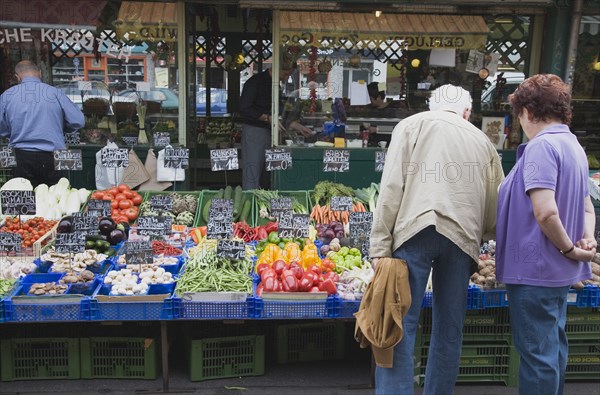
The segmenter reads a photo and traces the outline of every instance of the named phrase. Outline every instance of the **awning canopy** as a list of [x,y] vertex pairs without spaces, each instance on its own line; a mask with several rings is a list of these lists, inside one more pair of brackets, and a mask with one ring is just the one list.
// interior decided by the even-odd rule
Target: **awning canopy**
[[107,0],[89,0],[85,1],[75,0],[1,0],[2,4],[0,7],[0,26],[29,27],[42,27],[46,28],[53,27],[69,28],[88,27],[96,27],[99,17]]
[[177,37],[177,12],[175,3],[122,1],[119,11],[118,17],[115,21],[115,28],[118,38],[125,37],[130,40],[161,41],[176,41]]
[[298,44],[306,46],[329,47],[341,46],[346,48],[349,43],[383,41],[402,41],[410,49],[455,48],[461,49],[482,48],[486,43],[489,29],[483,17],[470,15],[401,14],[384,13],[377,18],[373,13],[280,11],[280,24],[281,40],[283,44]]

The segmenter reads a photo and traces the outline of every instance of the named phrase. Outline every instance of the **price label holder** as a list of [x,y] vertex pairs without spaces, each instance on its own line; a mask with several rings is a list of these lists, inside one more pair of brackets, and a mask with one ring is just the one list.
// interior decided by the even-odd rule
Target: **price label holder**
[[323,172],[349,172],[349,164],[350,150],[337,150],[325,149],[323,155]]
[[212,239],[227,239],[232,237],[233,231],[232,219],[233,219],[233,199],[212,199],[210,208],[209,209],[209,218],[207,226],[207,238]]
[[346,196],[332,196],[330,202],[330,209],[333,211],[342,211],[351,212],[353,208],[353,206],[352,197]]
[[72,214],[73,220],[73,232],[81,232],[87,235],[97,235],[99,230],[99,223],[98,216],[93,215],[88,212],[77,212]]
[[169,195],[155,195],[150,197],[150,206],[151,210],[162,212],[160,211],[171,211],[173,207],[173,196]]
[[126,264],[136,264],[140,265],[140,273],[141,271],[141,265],[144,264],[153,262],[153,256],[152,249],[150,241],[131,241],[129,240],[125,242],[125,246]]
[[384,167],[386,158],[387,151],[383,150],[385,151],[375,151],[375,172],[383,172]]
[[164,154],[164,164],[165,168],[183,169],[187,169],[189,166],[189,148],[172,148],[166,147]]
[[101,166],[108,168],[124,168],[128,167],[129,163],[128,149],[112,148],[105,148],[107,147],[101,149]]
[[77,146],[81,144],[81,140],[79,131],[75,131],[75,132],[66,133],[64,134],[65,142],[66,145],[73,145]]
[[81,171],[83,167],[82,162],[82,150],[57,150],[53,152],[54,156],[54,166],[55,170],[62,171],[64,170],[69,171]]
[[34,191],[22,191],[8,190],[6,191],[0,191],[0,197],[1,201],[0,204],[3,214],[8,215],[13,215],[17,216],[24,215],[36,215],[36,200]]
[[243,241],[226,239],[218,240],[217,249],[217,256],[235,260],[241,260],[245,259],[246,255],[245,243]]
[[272,217],[278,218],[284,212],[293,212],[292,197],[282,197],[270,199],[270,213]]
[[15,154],[13,147],[8,146],[4,146],[0,148],[0,167],[4,168],[8,168],[15,167],[17,166]]
[[20,234],[16,233],[8,232],[0,232],[0,252],[9,254],[12,253],[20,253],[21,249],[22,238]]
[[81,232],[75,232],[71,233],[58,233],[56,236],[55,248],[57,253],[62,253],[73,254],[80,253],[85,251],[85,243],[86,235]]
[[158,133],[154,133],[153,138],[154,142],[154,146],[159,147],[165,147],[170,145],[170,134],[167,132],[156,132]]
[[265,152],[265,156],[266,170],[268,171],[287,170],[292,168],[292,153],[290,149],[282,148],[278,149],[267,149]]
[[129,147],[133,147],[139,144],[139,140],[137,136],[126,136],[122,137],[123,142]]
[[279,219],[279,223],[278,234],[280,238],[304,238],[308,237],[309,229],[309,215],[305,214],[295,214],[290,211],[281,213]]
[[235,148],[229,148],[227,149],[216,149],[210,150],[211,171],[220,171],[237,170],[239,169],[238,150]]
[[162,237],[169,233],[171,229],[172,223],[172,217],[154,216],[140,216],[137,221],[137,234],[141,236]]
[[89,199],[87,206],[87,212],[91,215],[95,215],[100,217],[109,216],[111,215],[111,202],[107,200]]

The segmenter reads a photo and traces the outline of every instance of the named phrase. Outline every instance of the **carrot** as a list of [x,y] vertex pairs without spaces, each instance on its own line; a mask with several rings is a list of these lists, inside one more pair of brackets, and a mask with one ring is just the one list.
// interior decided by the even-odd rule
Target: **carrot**
[[315,222],[318,224],[322,223],[322,218],[323,214],[322,207],[318,204],[316,204],[315,207],[316,211]]

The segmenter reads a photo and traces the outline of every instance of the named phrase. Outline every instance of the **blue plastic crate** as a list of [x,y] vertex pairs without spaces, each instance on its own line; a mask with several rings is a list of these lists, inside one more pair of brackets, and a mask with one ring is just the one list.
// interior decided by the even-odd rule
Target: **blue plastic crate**
[[[163,268],[166,272],[170,272],[174,275],[178,274],[182,269],[184,264],[184,260],[182,256],[177,256],[178,261],[176,264],[168,265],[160,265],[159,267]],[[119,264],[115,263],[113,270],[118,270],[125,269],[127,265],[123,264]]]
[[[469,286],[467,293],[467,298],[466,302],[467,306],[467,309],[475,309],[480,308],[479,306],[481,299],[478,293],[479,291],[478,287],[474,286]],[[426,291],[423,298],[422,304],[422,308],[432,308],[432,291]]]
[[22,301],[11,298],[4,300],[4,318],[6,322],[35,322],[58,321],[81,321],[87,319],[89,304],[89,300],[86,296],[76,301],[70,302],[62,302],[58,300],[48,304],[44,303],[40,300]]
[[22,284],[45,283],[52,282],[56,282],[61,279],[64,275],[64,273],[31,273],[22,278],[21,282]]
[[92,320],[123,321],[156,320],[170,320],[180,318],[182,309],[181,304],[181,299],[177,298],[166,298],[161,301],[119,301],[101,302],[96,299],[89,300],[89,306],[87,319]]
[[428,291],[426,291],[422,302],[422,307],[425,308],[431,308],[432,306],[432,292]]
[[600,304],[600,291],[598,287],[594,285],[587,285],[581,290],[570,289],[567,297],[567,301],[568,305],[572,306],[576,306],[581,308],[590,307],[598,307]]
[[336,295],[336,304],[333,318],[354,318],[354,313],[358,312],[360,306],[361,300],[347,300],[343,299]]
[[244,301],[182,301],[182,313],[181,318],[186,319],[244,319],[253,318],[252,313],[254,310],[254,297],[250,296]]
[[272,319],[282,319],[299,318],[314,319],[333,318],[336,304],[334,296],[330,296],[323,300],[316,301],[312,300],[287,301],[275,300],[265,300],[256,296],[253,310],[250,314],[255,318]]
[[4,322],[5,321],[4,312],[4,300],[2,299],[0,299],[0,323]]
[[508,300],[507,295],[505,289],[498,289],[494,290],[481,290],[481,300],[484,308],[504,307],[508,306]]

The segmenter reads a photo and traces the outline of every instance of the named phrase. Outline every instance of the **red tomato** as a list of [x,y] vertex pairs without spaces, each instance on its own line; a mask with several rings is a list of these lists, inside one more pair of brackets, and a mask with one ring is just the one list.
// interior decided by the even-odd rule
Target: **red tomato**
[[128,219],[126,215],[121,215],[116,218],[113,218],[117,223],[126,222],[126,223],[130,221]]
[[124,194],[126,198],[131,200],[134,197],[134,193],[131,191],[124,191],[123,194]]
[[118,209],[119,203],[117,200],[112,200],[111,203],[111,209]]
[[103,193],[99,191],[95,191],[92,195],[91,199],[102,200],[103,200],[104,195]]
[[127,199],[127,198],[124,193],[119,193],[115,195],[115,200],[119,201]]
[[142,196],[139,194],[135,193],[133,197],[132,198],[133,204],[137,206],[141,204],[143,200]]
[[126,184],[119,184],[121,185],[117,185],[119,186],[117,187],[120,192],[129,191],[130,189],[130,187]]
[[124,214],[127,218],[129,222],[133,222],[138,216],[138,211],[135,209],[131,207],[123,211]]
[[125,210],[123,209],[128,209],[132,207],[132,205],[133,205],[131,201],[127,199],[119,201],[119,208]]

